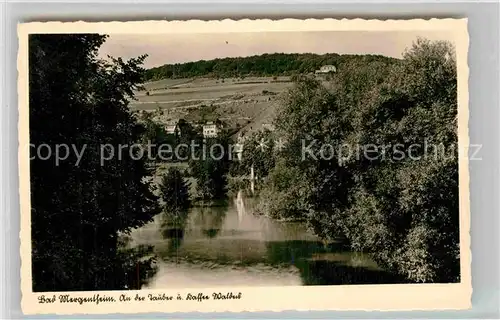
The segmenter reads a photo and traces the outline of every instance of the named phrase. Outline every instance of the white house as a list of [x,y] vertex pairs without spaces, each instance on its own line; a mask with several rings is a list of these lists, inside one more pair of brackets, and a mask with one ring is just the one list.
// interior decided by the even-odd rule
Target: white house
[[220,130],[220,126],[216,124],[213,122],[207,122],[207,123],[203,125],[203,136],[206,138],[217,137],[218,134]]
[[315,71],[316,74],[323,74],[327,73],[336,72],[336,67],[332,65],[325,65],[320,68],[320,69]]

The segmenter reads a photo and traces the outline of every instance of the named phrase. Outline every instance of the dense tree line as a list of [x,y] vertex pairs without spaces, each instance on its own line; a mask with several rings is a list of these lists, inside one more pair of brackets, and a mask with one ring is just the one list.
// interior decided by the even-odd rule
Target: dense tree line
[[354,250],[370,252],[380,265],[416,282],[459,282],[459,224],[457,122],[457,85],[454,47],[449,42],[435,42],[419,39],[405,54],[401,61],[392,62],[373,60],[367,63],[351,60],[334,75],[328,89],[313,78],[300,77],[280,108],[276,122],[277,131],[286,142],[286,147],[276,160],[276,165],[270,172],[261,196],[266,213],[274,217],[305,219],[318,235],[332,239],[344,236]]
[[146,128],[138,124],[128,108],[128,101],[141,81],[144,70],[141,66],[144,56],[126,62],[120,59],[105,62],[97,58],[98,49],[107,37],[93,34],[74,34],[70,35],[31,35],[29,41],[29,95],[30,143],[36,146],[46,144],[54,148],[59,144],[80,150],[85,146],[84,154],[77,165],[77,156],[72,152],[67,159],[56,164],[52,158],[44,160],[35,154],[35,148],[31,149],[31,215],[33,291],[111,290],[140,287],[147,272],[151,271],[150,259],[141,259],[144,250],[130,250],[124,251],[119,249],[119,234],[141,226],[159,212],[158,202],[149,185],[143,178],[150,175],[142,158],[136,160],[127,148],[121,157],[112,157],[102,165],[100,145],[129,146],[140,141]]
[[173,64],[168,64],[146,70],[144,76],[144,81],[152,81],[167,78],[185,78],[203,76],[222,78],[227,77],[291,75],[313,72],[324,65],[334,65],[338,68],[342,68],[353,61],[358,61],[362,63],[369,63],[373,61],[379,61],[384,62],[397,60],[379,55],[342,55],[331,53],[321,55],[309,53],[305,54],[296,54],[274,53],[247,57],[221,58],[207,61],[203,60],[192,62]]

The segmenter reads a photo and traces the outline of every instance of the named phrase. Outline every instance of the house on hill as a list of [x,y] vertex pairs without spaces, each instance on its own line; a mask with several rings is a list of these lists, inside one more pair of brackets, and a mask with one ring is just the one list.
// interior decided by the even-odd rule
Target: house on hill
[[180,136],[181,134],[179,127],[179,120],[170,120],[172,121],[168,121],[165,126],[165,130],[167,134],[172,134]]
[[207,138],[217,137],[218,133],[219,133],[221,128],[220,124],[216,123],[212,121],[210,121],[203,125],[203,135],[206,139]]
[[333,72],[336,72],[336,67],[332,65],[325,65],[320,68],[320,69],[315,71],[316,74],[325,74]]

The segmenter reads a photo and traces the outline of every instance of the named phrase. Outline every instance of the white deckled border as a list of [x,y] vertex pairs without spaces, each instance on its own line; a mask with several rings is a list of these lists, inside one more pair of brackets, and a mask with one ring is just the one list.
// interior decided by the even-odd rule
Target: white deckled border
[[233,20],[229,19],[217,20],[185,20],[163,21],[95,22],[32,22],[19,25],[20,30],[26,28],[28,33],[102,33],[125,34],[164,34],[203,33],[229,33],[252,32],[291,32],[320,31],[395,31],[417,31],[452,30],[451,26],[460,27],[467,19],[439,19],[433,18],[428,20],[422,19],[401,20],[351,19],[285,19],[279,20],[261,19],[253,20],[249,19]]
[[[21,225],[20,236],[22,309],[25,314],[69,314],[86,313],[90,314],[160,312],[219,312],[309,310],[430,310],[461,309],[471,308],[471,280],[469,172],[468,167],[468,75],[467,57],[469,42],[467,28],[467,19],[435,19],[393,20],[333,19],[233,20],[227,19],[212,21],[193,20],[185,21],[88,22],[33,22],[18,25],[19,49],[18,57],[19,141],[19,161]],[[461,272],[461,282],[454,284],[353,285],[249,288],[205,288],[197,290],[157,290],[98,292],[68,292],[71,296],[80,297],[98,294],[117,298],[123,293],[134,296],[137,291],[144,295],[151,293],[165,293],[174,296],[202,292],[209,295],[213,292],[242,292],[242,300],[177,301],[159,302],[140,302],[88,304],[39,304],[37,298],[41,293],[33,293],[31,279],[31,235],[29,158],[28,65],[28,35],[35,33],[89,33],[112,34],[164,34],[213,33],[275,32],[339,31],[423,31],[437,30],[453,32],[457,56],[458,87],[459,165]],[[43,293],[47,296],[60,293]]]

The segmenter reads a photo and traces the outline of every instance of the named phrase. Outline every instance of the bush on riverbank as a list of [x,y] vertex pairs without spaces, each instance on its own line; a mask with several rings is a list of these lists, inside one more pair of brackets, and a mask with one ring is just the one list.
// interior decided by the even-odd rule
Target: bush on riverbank
[[288,167],[285,161],[278,161],[276,167],[272,170],[265,183],[263,189],[260,193],[259,202],[257,207],[257,211],[265,214],[275,219],[301,219],[304,217],[303,213],[309,210],[308,200],[310,196],[311,189],[307,183],[307,179],[301,171],[296,167]]
[[[303,215],[317,234],[327,238],[345,235],[354,250],[370,252],[378,264],[417,282],[454,282],[459,280],[458,168],[457,143],[457,91],[454,49],[448,42],[433,42],[420,39],[405,53],[402,61],[392,62],[377,60],[347,64],[332,76],[331,89],[326,89],[316,79],[300,76],[296,85],[289,93],[277,116],[276,127],[287,143],[281,158],[287,164],[273,170],[268,183],[262,192],[267,203],[267,213],[272,216]],[[296,175],[295,180],[282,178]]]

